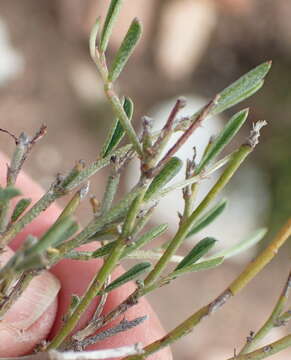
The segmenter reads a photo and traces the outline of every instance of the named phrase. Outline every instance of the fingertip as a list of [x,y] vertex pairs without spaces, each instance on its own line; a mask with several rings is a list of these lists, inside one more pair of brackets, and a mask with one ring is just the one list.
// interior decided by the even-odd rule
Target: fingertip
[[[93,277],[101,266],[102,261],[98,260],[87,262],[63,260],[51,271],[60,279],[62,287],[59,297],[59,305],[57,313],[57,300],[53,301],[49,307],[41,317],[31,326],[23,332],[18,329],[9,327],[4,328],[0,326],[0,356],[19,356],[30,352],[37,343],[46,338],[53,325],[53,330],[50,335],[55,334],[62,324],[62,318],[69,305],[72,293],[82,295]],[[126,314],[129,320],[147,314],[149,319],[137,327],[126,332],[105,340],[91,347],[93,349],[115,347],[134,344],[132,343],[141,342],[146,345],[163,336],[165,333],[157,316],[149,304],[145,299],[141,299],[138,305],[129,310]],[[60,213],[60,208],[53,203],[47,210],[43,212],[18,235],[10,244],[13,249],[17,249],[28,234],[39,236],[45,232],[57,218]],[[22,196],[32,198],[32,204],[36,202],[43,194],[43,189],[24,173],[20,172],[16,185],[22,190]],[[110,311],[127,297],[130,293],[134,291],[135,286],[132,282],[111,293],[105,308],[105,312]],[[79,328],[85,325],[92,316],[98,303],[98,298],[96,297],[79,324]],[[173,358],[169,349],[165,349],[148,358],[151,360],[169,360]],[[0,153],[0,165],[2,169],[6,168],[8,162],[8,158]],[[0,181],[1,185],[6,185],[5,174],[0,173]],[[109,325],[111,326],[117,323],[122,319],[118,319]],[[122,272],[121,268],[115,274],[116,277]],[[4,346],[6,342],[6,338],[8,346]],[[90,244],[91,248],[95,246]]]
[[57,301],[54,301],[38,320],[34,324],[24,331],[23,331],[8,324],[4,324],[0,326],[0,357],[13,357],[25,355],[31,353],[37,344],[39,344],[44,338],[45,340],[53,324],[56,315],[57,309]]
[[[25,354],[31,350],[42,340],[46,338],[54,322],[57,310],[57,295],[61,286],[58,279],[46,271],[32,279],[28,286],[21,295],[6,313],[0,323],[0,357],[20,356]],[[13,255],[13,251],[7,247],[0,257],[1,265],[5,264]]]

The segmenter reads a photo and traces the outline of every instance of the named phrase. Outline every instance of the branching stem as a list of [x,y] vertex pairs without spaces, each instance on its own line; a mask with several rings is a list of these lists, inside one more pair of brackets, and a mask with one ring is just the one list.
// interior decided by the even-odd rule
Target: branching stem
[[[282,245],[286,242],[291,233],[291,217],[270,244],[263,252],[258,255],[254,261],[249,264],[246,268],[230,285],[226,290],[213,301],[200,309],[162,338],[145,347],[145,354],[141,356],[135,356],[126,358],[126,360],[140,360],[145,358],[151,354],[171,344],[192,331],[194,327],[200,323],[202,319],[211,314],[223,305],[233,296],[242,290],[257,274],[261,270],[265,267],[268,262],[272,260],[274,256]],[[262,359],[265,357],[248,357],[247,353],[245,356],[240,359],[244,359],[255,360]],[[290,338],[283,341],[285,347],[290,346]],[[267,256],[265,255],[271,252],[272,256]]]

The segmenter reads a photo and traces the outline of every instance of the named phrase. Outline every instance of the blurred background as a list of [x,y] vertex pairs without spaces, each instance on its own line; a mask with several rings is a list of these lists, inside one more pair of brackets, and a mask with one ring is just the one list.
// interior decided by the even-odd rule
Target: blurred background
[[[160,127],[175,99],[182,94],[187,97],[189,105],[186,111],[193,112],[219,91],[259,63],[272,59],[273,67],[262,90],[252,98],[221,116],[205,124],[190,146],[205,144],[210,136],[216,134],[233,112],[250,105],[250,120],[234,144],[239,144],[248,133],[252,121],[266,119],[270,125],[263,131],[261,143],[236,176],[225,194],[229,199],[228,211],[204,234],[217,236],[222,246],[236,242],[257,228],[266,226],[270,229],[266,242],[291,213],[291,81],[291,3],[284,0],[126,0],[109,48],[109,59],[114,55],[133,17],[138,16],[144,24],[144,34],[139,46],[119,81],[119,89],[135,101],[135,125],[137,129],[141,115],[151,115],[155,120],[155,126]],[[48,124],[48,134],[38,145],[24,168],[46,188],[57,172],[69,169],[77,159],[93,160],[96,156],[112,120],[112,113],[102,93],[102,85],[88,53],[88,34],[96,16],[104,15],[110,0],[36,0],[16,1],[0,0],[0,127],[18,134],[23,130],[31,134],[43,123]],[[251,330],[256,331],[269,314],[289,271],[291,249],[289,244],[270,265],[240,296],[204,323],[193,333],[173,347],[175,359],[217,360],[232,356],[234,348],[240,348]],[[239,272],[247,258],[234,259],[215,272],[206,272],[201,275],[192,275],[154,294],[151,299],[166,329],[170,330],[180,321],[221,291]],[[176,212],[168,216],[169,204],[178,204],[179,193],[174,195],[157,210],[154,222],[159,223],[168,221],[170,225],[168,236],[174,231],[177,220]],[[101,197],[106,179],[105,170],[95,178],[91,186],[91,192]],[[0,132],[1,150],[9,154],[13,148],[13,141]],[[124,191],[137,175],[133,165],[123,180]],[[283,335],[287,328],[278,328],[267,341],[273,340]],[[178,154],[183,160],[192,155],[187,147]],[[84,222],[89,210],[85,204],[80,213]],[[287,351],[272,358],[279,360],[288,358]],[[182,251],[188,251],[193,243],[189,242]],[[202,186],[201,193],[207,191],[207,184]],[[254,251],[248,254],[249,258],[254,256]]]

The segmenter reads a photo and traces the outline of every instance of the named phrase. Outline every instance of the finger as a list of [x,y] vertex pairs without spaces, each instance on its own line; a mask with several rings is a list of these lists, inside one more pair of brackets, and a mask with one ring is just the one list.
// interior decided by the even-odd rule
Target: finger
[[[42,340],[46,338],[53,324],[57,310],[57,295],[60,288],[60,283],[57,278],[48,272],[43,272],[42,274],[34,278],[22,295],[8,311],[0,323],[0,357],[11,356],[18,356],[23,355],[29,352]],[[52,206],[49,210],[42,214],[39,218],[25,228],[23,232],[12,241],[12,245],[15,250],[28,234],[39,235],[45,231],[58,215],[59,210],[56,206]],[[35,184],[25,175],[21,173],[19,177],[16,185],[20,187],[23,195],[27,197],[31,197],[33,201],[37,201],[43,192],[40,187]],[[3,266],[14,253],[11,249],[5,247],[5,251],[0,258],[1,266]],[[0,168],[5,170],[8,162],[6,157],[0,154]],[[2,187],[6,185],[5,172],[0,171],[0,183]]]
[[[64,260],[57,264],[52,270],[61,283],[61,288],[59,296],[58,310],[51,337],[56,333],[62,324],[62,319],[70,303],[72,294],[82,295],[88,286],[93,277],[101,266],[101,261],[96,259],[86,262],[70,260]],[[146,314],[149,316],[149,320],[125,333],[119,334],[107,340],[105,340],[91,347],[95,349],[104,347],[106,348],[141,342],[145,345],[159,338],[165,334],[157,316],[154,312],[149,304],[146,300],[141,299],[138,305],[129,310],[125,315],[130,319]],[[54,222],[60,212],[59,208],[54,204],[43,213],[22,231],[21,235],[14,240],[12,245],[15,249],[27,234],[31,233],[36,235],[40,234]],[[30,197],[35,201],[39,199],[43,192],[41,188],[36,184],[25,174],[21,173],[18,179],[18,183],[24,196]],[[134,289],[134,284],[131,283],[126,285],[110,294],[105,309],[106,312],[112,309],[126,298]],[[82,318],[78,325],[77,329],[82,328],[91,318],[99,301],[96,297]],[[171,352],[167,349],[162,351],[157,355],[150,357],[150,359],[171,360]],[[0,166],[4,167],[7,160],[0,157]],[[113,276],[119,276],[122,270],[120,267]],[[86,249],[92,249],[95,245],[89,244]]]
[[[35,346],[38,343],[47,336],[53,324],[55,318],[57,307],[57,295],[60,288],[60,283],[55,276],[46,271],[32,279],[27,289],[23,293],[6,313],[0,323],[0,357],[7,357],[23,355],[31,351]],[[7,247],[0,257],[2,267],[13,255],[13,251]]]
[[[78,261],[66,259],[57,264],[51,271],[60,279],[62,286],[59,298],[59,304],[57,317],[50,338],[54,336],[63,324],[62,319],[66,312],[71,301],[71,295],[76,294],[80,296],[85,292],[88,286],[102,265],[102,261],[98,259],[87,261]],[[139,342],[146,345],[156,340],[165,335],[165,332],[157,316],[148,302],[143,297],[139,303],[130,309],[123,315],[116,320],[109,324],[106,328],[116,325],[124,318],[131,320],[144,315],[148,315],[148,320],[136,327],[90,346],[86,349],[91,349],[110,348],[129,345]],[[104,312],[107,313],[113,309],[128,297],[135,289],[135,284],[131,282],[120,287],[109,294],[105,307]],[[80,320],[74,332],[83,328],[92,317],[99,302],[98,296],[96,297]],[[148,358],[151,360],[171,360],[172,356],[169,349],[165,349],[154,355]],[[91,244],[87,244],[83,250],[91,251],[95,249],[97,245]],[[113,278],[120,276],[123,271],[121,266],[114,272]]]

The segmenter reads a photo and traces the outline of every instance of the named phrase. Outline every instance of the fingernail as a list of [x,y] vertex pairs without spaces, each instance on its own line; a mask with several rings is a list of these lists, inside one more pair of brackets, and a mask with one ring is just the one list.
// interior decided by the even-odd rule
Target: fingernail
[[14,328],[21,330],[24,330],[28,328],[38,320],[55,300],[60,289],[60,282],[56,277],[47,271],[46,271],[32,279],[28,287],[7,312],[2,321],[3,325],[8,324]]
[[[23,293],[11,307],[4,316],[0,324],[0,330],[7,325],[15,329],[24,330],[30,327],[49,307],[55,300],[60,289],[60,282],[54,275],[47,271],[45,271],[33,278]],[[0,256],[0,265],[3,266],[13,255],[13,251],[8,247],[6,247],[4,252]]]

